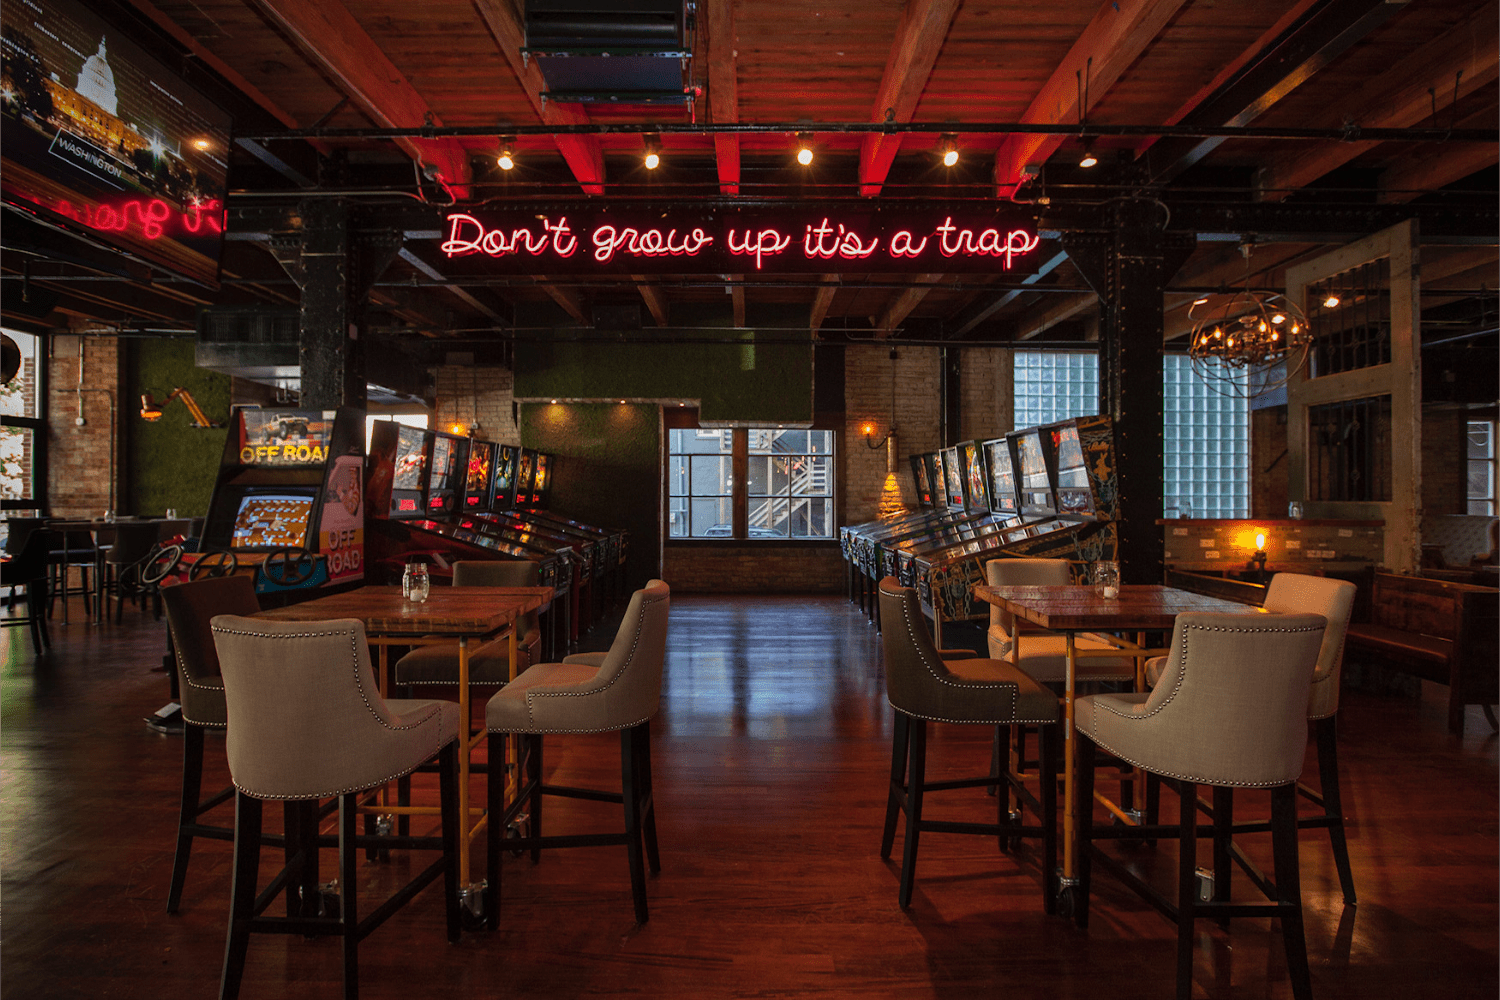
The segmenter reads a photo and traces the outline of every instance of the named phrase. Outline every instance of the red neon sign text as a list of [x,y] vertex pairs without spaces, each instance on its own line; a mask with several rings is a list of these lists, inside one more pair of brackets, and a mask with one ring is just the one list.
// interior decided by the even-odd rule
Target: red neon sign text
[[172,236],[166,231],[175,218],[188,234],[214,234],[223,232],[223,212],[217,199],[191,205],[189,211],[178,213],[167,201],[152,199],[132,199],[114,204],[102,203],[95,206],[76,206],[65,199],[59,199],[53,207],[56,212],[97,231],[125,233],[130,232],[150,241]]
[[855,232],[840,223],[835,230],[826,216],[816,227],[810,225],[806,227],[803,244],[805,257],[812,258],[832,259],[835,255],[845,259],[862,259],[874,253],[880,242],[878,237],[872,239],[869,244],[864,244]]
[[541,234],[535,234],[528,228],[519,228],[512,231],[509,237],[500,229],[488,229],[475,217],[460,212],[449,215],[450,229],[448,238],[440,248],[448,257],[461,256],[481,252],[493,257],[524,251],[535,256],[547,251],[549,241],[553,250],[560,257],[570,257],[578,248],[578,239],[570,230],[565,216],[555,223],[543,216]]
[[747,228],[744,238],[737,247],[735,240],[735,231],[730,228],[727,243],[729,250],[732,254],[755,254],[757,270],[761,269],[763,256],[767,254],[780,254],[791,241],[791,237],[782,234],[777,230],[768,228],[759,231],[755,236],[755,242],[751,243],[752,233]]
[[[1005,268],[1009,270],[1014,255],[1034,249],[1039,242],[1039,236],[1018,229],[1002,236],[999,230],[992,228],[983,230],[976,239],[971,229],[959,229],[952,224],[952,220],[949,216],[936,230],[940,236],[939,248],[944,256],[951,257],[961,254],[1003,257],[1005,261]],[[950,234],[956,234],[950,243]]]
[[637,230],[629,227],[617,230],[614,226],[605,225],[593,230],[592,241],[595,247],[594,258],[603,264],[609,262],[622,247],[626,253],[635,256],[695,256],[706,246],[713,242],[713,238],[704,234],[702,228],[695,228],[677,241],[677,230],[673,229],[664,235],[660,229]]

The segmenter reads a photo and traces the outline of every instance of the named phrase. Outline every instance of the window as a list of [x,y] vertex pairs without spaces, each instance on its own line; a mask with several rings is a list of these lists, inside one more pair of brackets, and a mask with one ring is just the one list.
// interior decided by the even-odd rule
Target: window
[[1491,420],[1469,420],[1467,424],[1467,513],[1471,515],[1494,515],[1496,511],[1496,451],[1495,442],[1496,422]]
[[1389,501],[1392,493],[1391,440],[1391,396],[1384,395],[1311,406],[1307,410],[1309,450],[1308,498],[1313,500],[1334,501]]
[[[833,431],[770,428],[717,430],[675,428],[668,431],[668,538],[707,538],[762,540],[833,538],[835,516],[834,497]],[[744,503],[745,526],[735,526],[736,500]],[[736,462],[744,463],[737,475]]]
[[[1249,409],[1247,400],[1220,395],[1193,374],[1190,360],[1184,354],[1163,357],[1164,428],[1163,455],[1164,516],[1188,516],[1206,518],[1235,518],[1249,515]],[[1017,351],[1014,357],[1014,427],[1022,429],[1099,412],[1099,362],[1096,354],[1032,351]]]
[[748,529],[750,538],[831,538],[833,534],[833,507],[832,432],[812,430],[752,429],[748,432]]
[[0,504],[5,511],[40,513],[44,491],[39,482],[44,472],[43,456],[46,438],[44,418],[41,411],[42,391],[42,353],[38,336],[5,329],[4,337],[19,349],[20,367],[16,375],[0,388],[0,490]]
[[669,538],[732,538],[732,507],[732,430],[672,429],[669,434]]

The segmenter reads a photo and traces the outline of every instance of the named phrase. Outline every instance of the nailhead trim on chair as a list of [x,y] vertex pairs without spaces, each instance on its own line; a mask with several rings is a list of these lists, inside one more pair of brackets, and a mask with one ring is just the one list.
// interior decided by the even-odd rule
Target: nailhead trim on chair
[[[1180,780],[1223,787],[1267,788],[1278,787],[1296,779],[1295,775],[1290,778],[1265,783],[1255,782],[1224,781],[1166,771],[1151,767],[1120,753],[1097,738],[1097,721],[1088,734],[1095,744],[1106,750],[1119,759],[1153,773]],[[1286,632],[1292,633],[1319,631],[1318,627],[1261,629],[1194,625],[1184,628],[1182,639],[1182,655],[1186,657],[1189,633],[1195,630],[1220,632],[1253,633]],[[1174,699],[1182,683],[1183,673],[1179,670],[1176,685],[1170,695],[1151,713],[1146,716],[1120,712],[1105,702],[1094,702],[1099,710],[1109,712],[1119,718],[1138,721],[1151,717]]]
[[[642,598],[642,617],[638,620],[630,651],[626,658],[626,662],[605,687],[592,689],[588,691],[551,691],[529,690],[525,694],[529,717],[533,727],[525,732],[548,733],[588,733],[616,731],[630,726],[613,726],[595,729],[540,729],[535,727],[533,698],[552,697],[580,697],[593,696],[612,687],[626,672],[630,667],[639,644],[643,625],[644,611],[647,604],[653,604],[670,597]],[[642,719],[628,725],[637,725],[654,717],[655,712]]]
[[[411,773],[448,743],[457,739],[456,733],[440,740],[428,755],[413,766],[366,785],[356,786],[295,796],[259,792],[235,783],[236,788],[248,795],[267,800],[300,800],[334,797],[361,791],[392,781]],[[408,725],[394,726],[387,724],[374,709],[359,679],[357,631],[349,630],[354,665],[354,680],[362,701],[381,726],[392,731],[416,730],[441,714],[441,708],[432,707],[420,718]],[[292,638],[326,638],[346,634],[338,631],[292,633],[260,633],[227,629],[211,626],[212,631],[221,634],[273,639]]]
[[[174,649],[179,668],[179,673],[184,683],[189,687],[195,690],[216,692],[221,696],[224,687],[197,683],[191,676],[184,663],[180,649]],[[184,711],[184,719],[192,724],[207,728],[222,729],[227,728],[227,722],[201,722],[188,718]]]
[[[1001,681],[986,683],[956,682],[937,673],[924,655],[923,664],[939,683],[962,689],[986,690],[995,689],[1008,689],[1011,699],[1011,710],[1008,718],[989,720],[972,720],[972,724],[1050,724],[1058,721],[1057,715],[1046,719],[1017,719],[1015,709],[1018,698],[1018,686],[1015,682]],[[911,617],[911,601],[903,597],[902,602],[903,621],[910,635],[915,639],[916,635]],[[952,720],[911,712],[892,703],[887,694],[887,702],[892,708],[914,718],[938,722],[951,722]],[[890,596],[902,597],[898,593]]]

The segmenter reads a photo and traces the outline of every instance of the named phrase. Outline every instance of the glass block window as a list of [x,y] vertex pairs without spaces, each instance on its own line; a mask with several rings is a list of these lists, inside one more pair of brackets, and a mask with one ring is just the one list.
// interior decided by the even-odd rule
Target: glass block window
[[1032,351],[1017,351],[1014,355],[1014,427],[1019,428],[1032,427],[1078,416],[1099,414],[1099,366],[1097,354]]
[[[1164,356],[1164,517],[1243,518],[1249,515],[1249,409],[1247,400],[1219,395],[1193,374],[1190,359],[1182,355]],[[1026,428],[1099,412],[1099,366],[1097,354],[1030,351],[1017,351],[1014,357],[1015,428]]]
[[833,494],[832,432],[819,430],[749,429],[748,434],[748,530],[750,538],[832,538],[834,525]]
[[1249,516],[1249,400],[1218,394],[1193,373],[1191,361],[1186,355],[1163,356],[1164,400],[1164,517],[1241,518]]
[[732,434],[730,430],[674,429],[669,432],[669,538],[728,538],[732,536]]
[[1496,422],[1489,420],[1472,420],[1467,422],[1467,513],[1471,515],[1494,515],[1496,511],[1496,447],[1495,442]]

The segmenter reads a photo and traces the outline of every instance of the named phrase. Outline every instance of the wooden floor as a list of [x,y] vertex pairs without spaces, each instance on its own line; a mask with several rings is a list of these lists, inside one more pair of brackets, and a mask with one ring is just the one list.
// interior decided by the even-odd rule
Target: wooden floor
[[[897,909],[897,869],[877,856],[891,729],[875,630],[843,599],[681,597],[674,597],[662,712],[652,727],[663,872],[650,882],[651,921],[633,924],[624,855],[617,847],[551,852],[537,865],[507,857],[502,929],[446,945],[435,886],[368,938],[360,953],[363,996],[650,997],[1166,997],[1172,990],[1174,931],[1160,916],[1101,876],[1087,933],[1042,914],[1035,848],[1007,857],[988,838],[924,836],[913,907]],[[54,625],[54,653],[37,661],[24,627],[4,630],[0,867],[3,871],[0,971],[5,998],[210,997],[217,992],[229,887],[228,844],[200,841],[179,916],[165,914],[182,740],[153,733],[141,720],[164,702],[163,625],[128,607],[124,626],[88,626],[75,603],[72,626]],[[1440,688],[1416,699],[1347,692],[1340,717],[1358,910],[1343,908],[1325,838],[1313,830],[1302,835],[1308,942],[1316,997],[1493,998],[1498,995],[1497,742],[1475,710],[1462,740],[1446,733]],[[1195,975],[1197,996],[1289,997],[1280,941],[1267,921],[1240,920],[1229,933],[1200,924]],[[245,998],[337,997],[341,965],[337,942],[256,936],[250,948]],[[565,783],[618,783],[617,738],[549,739],[547,768]],[[989,762],[986,731],[938,726],[932,749],[935,776],[978,772]],[[616,806],[549,804],[549,830],[617,823]],[[994,802],[973,791],[947,793],[946,816],[987,818]],[[407,868],[403,860],[363,866],[362,890],[379,891]],[[213,782],[228,783],[221,742],[210,740],[207,765]],[[1163,847],[1143,862],[1172,872],[1172,849]],[[1236,811],[1247,815],[1264,805],[1242,793]],[[1267,863],[1270,846],[1251,842],[1251,853]],[[606,647],[610,634],[592,634],[592,648]]]

